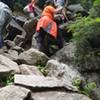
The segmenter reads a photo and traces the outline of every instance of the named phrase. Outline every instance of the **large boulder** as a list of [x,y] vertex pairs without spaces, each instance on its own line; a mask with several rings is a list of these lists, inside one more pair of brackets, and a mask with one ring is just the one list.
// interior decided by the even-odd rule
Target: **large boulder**
[[83,79],[80,74],[76,69],[71,66],[66,65],[55,60],[50,60],[47,62],[46,69],[48,72],[48,76],[56,77],[57,78],[61,80],[66,84],[68,84],[72,85],[72,80],[77,77],[80,77],[78,78]]
[[14,61],[16,61],[18,58],[18,52],[14,50],[10,50],[12,49],[8,50],[8,52],[3,54],[5,56]]
[[37,19],[29,19],[31,20],[27,20],[23,26],[25,31],[26,31],[27,35],[26,33],[26,37],[29,37],[26,39],[30,39],[35,31],[36,30],[36,26],[38,21]]
[[14,62],[8,58],[2,55],[0,55],[0,76],[7,76],[10,72],[19,73],[20,71],[18,66],[17,63]]
[[19,61],[20,62],[25,64],[34,65],[40,65],[38,64],[43,65],[45,65],[49,58],[43,53],[39,51],[36,49],[31,48],[31,49],[28,50],[20,54],[18,59]]
[[74,62],[75,60],[75,53],[74,53],[76,49],[75,45],[73,44],[75,43],[70,42],[72,43],[70,43],[66,45],[54,55],[53,54],[52,58],[57,60],[66,64],[70,64]]
[[77,91],[77,88],[67,83],[65,86],[65,82],[64,84],[61,80],[56,79],[58,78],[52,77],[48,77],[33,75],[15,75],[14,78],[15,79],[14,82],[16,85],[19,85],[27,87],[34,90],[37,89],[38,90],[45,89],[49,90],[47,89],[55,89],[55,88],[64,90]]
[[3,100],[31,100],[30,90],[26,89],[22,87],[11,85],[12,86],[8,86],[0,89],[0,99]]
[[19,66],[20,70],[20,73],[24,75],[37,75],[42,76],[43,75],[36,66],[32,66],[23,64]]
[[73,5],[69,5],[68,8],[70,10],[73,12],[75,12],[75,13],[80,11],[84,11],[84,8],[80,5],[82,4],[71,4]]
[[33,19],[27,20],[24,25],[25,26],[23,26],[25,31],[26,31],[25,39],[23,44],[23,48],[27,48],[26,49],[28,48],[28,50],[31,46],[32,41],[32,37],[35,32],[37,23],[38,20],[35,18]]
[[38,93],[33,92],[32,95],[33,100],[92,100],[90,98],[84,95],[76,93],[69,92],[59,91],[48,91],[44,92],[36,92]]

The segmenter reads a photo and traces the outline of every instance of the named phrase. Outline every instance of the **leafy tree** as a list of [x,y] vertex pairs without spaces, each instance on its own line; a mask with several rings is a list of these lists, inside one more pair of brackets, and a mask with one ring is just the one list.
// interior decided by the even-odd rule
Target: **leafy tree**
[[93,6],[91,10],[90,8],[90,16],[94,18],[96,17],[100,17],[100,0],[95,0]]

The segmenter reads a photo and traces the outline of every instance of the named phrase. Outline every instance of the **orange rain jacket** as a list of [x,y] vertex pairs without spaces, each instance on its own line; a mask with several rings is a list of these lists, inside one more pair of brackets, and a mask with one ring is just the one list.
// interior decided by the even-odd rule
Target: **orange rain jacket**
[[54,15],[55,11],[55,8],[51,7],[53,6],[48,6],[46,7],[45,7],[42,13],[42,15],[39,21],[38,20],[36,31],[39,32],[41,27],[42,28],[44,29],[44,30],[55,38],[57,37],[57,25],[53,20]]

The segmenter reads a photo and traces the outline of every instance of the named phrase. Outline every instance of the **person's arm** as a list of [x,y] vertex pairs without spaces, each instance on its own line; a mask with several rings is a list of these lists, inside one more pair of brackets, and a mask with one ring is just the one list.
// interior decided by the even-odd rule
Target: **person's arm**
[[29,5],[26,5],[23,9],[24,12],[29,12]]
[[55,14],[60,13],[61,13],[61,12],[63,9],[63,7],[58,7],[60,8],[55,9]]

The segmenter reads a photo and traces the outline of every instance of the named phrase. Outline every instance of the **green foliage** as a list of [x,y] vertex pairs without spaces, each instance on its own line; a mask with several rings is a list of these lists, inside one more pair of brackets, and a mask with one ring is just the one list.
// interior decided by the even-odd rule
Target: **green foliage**
[[83,7],[87,10],[88,10],[92,7],[94,0],[81,0],[81,3]]
[[37,65],[37,68],[41,71],[44,76],[47,76],[48,72],[45,68],[44,65]]
[[8,85],[13,84],[14,80],[14,75],[12,74],[7,77],[4,77],[0,78],[0,82],[1,86],[5,86]]
[[[83,18],[79,20],[77,20],[69,26],[69,31],[72,31],[74,39],[73,37],[73,41],[76,43],[76,47],[77,49],[75,53],[76,59],[76,65],[80,67],[84,67],[83,68],[87,66],[87,67],[90,66],[94,66],[95,68],[95,64],[92,63],[97,63],[96,65],[99,63],[95,61],[97,57],[98,59],[100,56],[99,57],[100,45],[100,18],[93,19],[89,17],[86,18]],[[100,63],[100,60],[99,61]],[[93,62],[94,61],[96,62]]]
[[72,85],[76,86],[78,89],[79,90],[80,89],[80,85],[82,80],[78,77],[74,77],[76,78],[73,78],[72,83]]
[[84,86],[84,90],[85,92],[83,93],[90,95],[91,95],[91,91],[97,87],[95,82],[91,82],[89,83]]
[[95,0],[93,6],[90,10],[90,16],[94,18],[96,17],[100,17],[100,0]]
[[72,85],[76,86],[78,89],[79,93],[85,94],[86,95],[90,97],[91,95],[91,91],[96,88],[97,88],[96,83],[94,82],[86,83],[78,77],[75,77],[72,81]]

